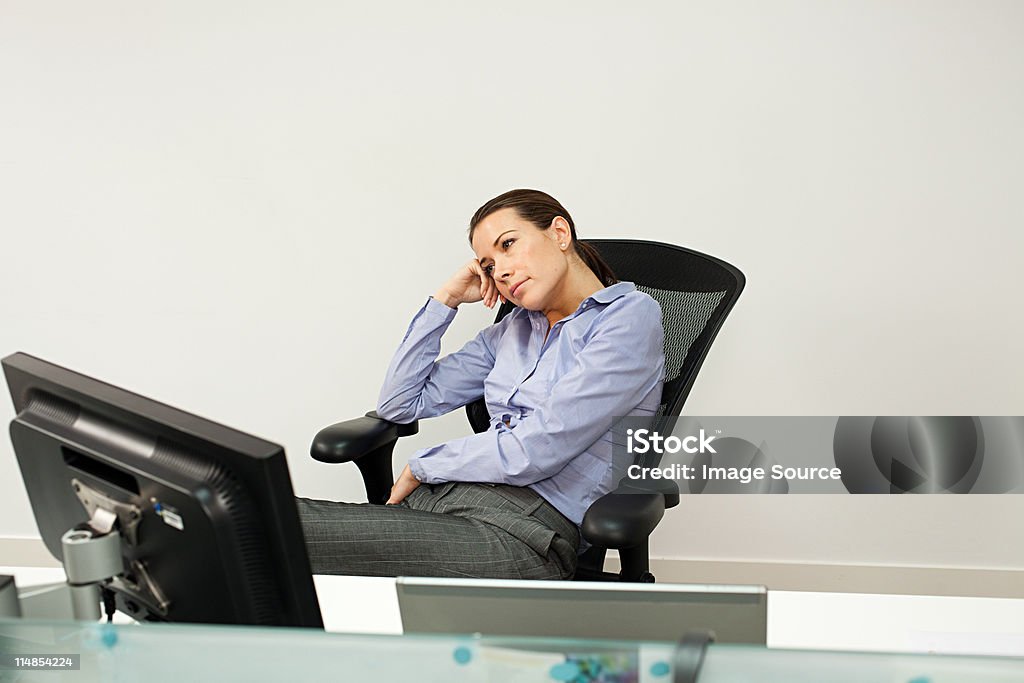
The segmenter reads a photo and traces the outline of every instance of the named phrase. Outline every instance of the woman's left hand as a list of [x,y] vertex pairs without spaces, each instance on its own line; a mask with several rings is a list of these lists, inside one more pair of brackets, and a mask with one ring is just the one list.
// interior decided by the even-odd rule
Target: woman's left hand
[[390,505],[399,503],[403,500],[422,483],[414,477],[408,463],[391,489],[390,496],[386,504]]

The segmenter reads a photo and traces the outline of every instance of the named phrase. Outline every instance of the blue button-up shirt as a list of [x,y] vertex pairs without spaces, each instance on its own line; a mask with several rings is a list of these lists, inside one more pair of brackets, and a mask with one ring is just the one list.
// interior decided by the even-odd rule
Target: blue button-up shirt
[[430,297],[414,318],[387,371],[377,406],[378,415],[397,424],[444,414],[484,396],[491,419],[489,430],[417,451],[408,462],[415,478],[429,484],[451,481],[512,484],[532,488],[578,526],[590,504],[613,488],[612,443],[623,438],[614,427],[621,416],[653,416],[659,406],[665,374],[660,304],[629,282],[620,282],[588,296],[574,313],[550,326],[544,313],[518,308],[482,331],[460,350],[437,360],[442,336],[458,311]]

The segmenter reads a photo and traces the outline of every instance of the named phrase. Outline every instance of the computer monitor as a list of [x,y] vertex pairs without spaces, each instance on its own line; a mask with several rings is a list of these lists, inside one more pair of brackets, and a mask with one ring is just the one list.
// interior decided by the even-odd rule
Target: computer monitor
[[323,628],[283,448],[276,445],[22,353],[16,353],[1,361],[17,414],[10,426],[11,439],[41,536],[51,555],[64,562],[61,538],[70,530],[98,519],[112,526],[119,535],[124,574],[108,582],[120,610],[139,620],[319,627]]
[[767,588],[758,585],[648,584],[522,580],[480,580],[455,578],[399,577],[396,583],[404,633],[479,633],[492,636],[595,638],[622,640],[676,641],[692,630],[712,630],[718,643],[766,645],[767,634]]

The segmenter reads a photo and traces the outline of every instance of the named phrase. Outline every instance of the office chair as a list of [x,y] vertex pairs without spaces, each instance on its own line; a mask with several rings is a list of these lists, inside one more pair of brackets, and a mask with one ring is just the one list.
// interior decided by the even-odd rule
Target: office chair
[[[670,419],[679,415],[709,348],[745,285],[745,277],[737,268],[719,259],[683,247],[642,240],[591,239],[585,241],[596,248],[620,281],[629,281],[659,302],[662,308],[666,376],[660,408],[652,419],[652,429],[665,433]],[[679,491],[672,480],[660,480],[659,489],[638,492],[625,484],[594,502],[586,512],[581,527],[582,535],[592,546],[581,555],[574,579],[639,582],[654,582],[654,577],[649,571],[648,539],[667,509],[679,505]],[[397,424],[381,419],[372,411],[365,416],[328,426],[316,435],[311,448],[312,458],[325,463],[355,462],[363,478],[369,503],[385,504],[393,484],[392,454],[397,438],[418,433],[418,423]],[[489,428],[489,416],[483,398],[465,406],[472,429],[478,433]],[[607,549],[618,549],[621,571],[617,574],[602,571]],[[499,308],[495,323],[512,310],[514,305],[508,301]],[[656,463],[638,461],[640,465],[651,466]]]

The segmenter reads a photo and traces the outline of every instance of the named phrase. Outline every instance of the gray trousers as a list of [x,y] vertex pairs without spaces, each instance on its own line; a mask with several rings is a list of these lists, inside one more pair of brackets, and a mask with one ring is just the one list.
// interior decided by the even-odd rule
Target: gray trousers
[[376,505],[295,498],[313,573],[376,576],[421,576],[532,579],[569,579],[575,571],[580,538],[578,528],[531,488],[504,485],[452,482],[434,485],[421,484],[399,505]]

